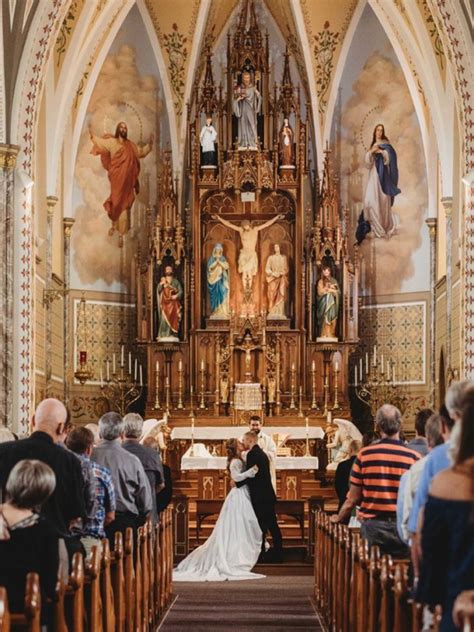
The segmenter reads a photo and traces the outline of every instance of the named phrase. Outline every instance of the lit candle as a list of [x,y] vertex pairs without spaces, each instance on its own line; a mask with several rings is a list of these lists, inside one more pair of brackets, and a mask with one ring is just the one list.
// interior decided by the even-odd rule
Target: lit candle
[[205,368],[205,364],[204,360],[201,360],[201,371],[203,371],[204,373]]
[[179,372],[182,372],[182,362],[183,361],[179,360],[178,368]]
[[369,361],[368,352],[366,352],[365,356],[366,360],[365,365],[366,363],[366,374],[370,373],[369,372]]
[[357,364],[354,369],[354,385],[357,386],[358,384],[358,371]]
[[384,358],[382,353],[381,358],[381,372],[384,373]]
[[339,364],[337,360],[335,363],[335,371],[336,373],[339,372]]
[[129,373],[131,376],[132,372],[132,355],[130,351],[129,353]]
[[387,363],[387,381],[390,381],[390,370],[391,366],[389,360]]
[[305,419],[306,428],[306,432],[308,433],[309,425],[309,420],[307,416]]
[[155,368],[156,373],[159,373],[160,366],[159,365],[159,361],[156,361]]
[[295,370],[295,363],[292,363],[291,368],[292,372],[296,371]]
[[139,368],[140,376],[140,386],[143,386],[143,373],[142,366],[141,363]]
[[116,372],[116,357],[114,352],[113,356],[112,365],[112,373],[115,374]]
[[135,358],[134,367],[134,378],[136,382],[138,375],[138,363],[137,358]]
[[359,372],[360,378],[362,381],[363,371],[363,365],[362,358],[360,358],[359,365]]
[[377,363],[377,348],[374,344],[374,348],[373,363],[374,367],[376,367]]
[[102,389],[103,386],[103,374],[102,367],[100,367],[100,385]]
[[109,360],[107,360],[106,365],[106,369],[107,381],[110,381],[110,364]]
[[122,345],[121,348],[121,366],[123,369],[124,365],[124,345]]
[[313,359],[312,364],[312,372],[315,372],[316,367],[315,362]]

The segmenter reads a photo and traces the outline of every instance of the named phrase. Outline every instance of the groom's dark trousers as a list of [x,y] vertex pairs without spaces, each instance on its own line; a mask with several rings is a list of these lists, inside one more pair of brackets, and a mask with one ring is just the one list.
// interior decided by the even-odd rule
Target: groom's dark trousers
[[258,521],[263,534],[262,543],[262,552],[265,552],[265,537],[268,531],[271,533],[273,542],[274,549],[277,553],[282,551],[282,537],[280,529],[278,525],[275,510],[276,496],[271,479],[269,460],[264,451],[256,443],[253,448],[248,452],[247,459],[247,470],[256,465],[259,467],[258,472],[254,478],[249,478],[236,485],[239,487],[247,483],[249,490],[252,504]]

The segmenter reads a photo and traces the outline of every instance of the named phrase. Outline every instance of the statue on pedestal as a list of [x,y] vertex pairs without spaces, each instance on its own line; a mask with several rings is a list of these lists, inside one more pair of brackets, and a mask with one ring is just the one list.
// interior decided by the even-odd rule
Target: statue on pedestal
[[210,319],[226,319],[230,318],[229,296],[230,289],[229,268],[229,264],[223,253],[223,248],[222,244],[218,243],[214,246],[212,253],[207,262],[207,279],[210,302],[211,312]]
[[336,331],[341,292],[337,281],[332,275],[331,267],[325,264],[322,269],[322,275],[317,284],[317,319],[319,330],[319,335],[318,340],[337,340]]
[[238,265],[238,271],[242,276],[242,282],[245,289],[252,286],[253,278],[258,273],[258,256],[256,250],[258,237],[258,233],[264,229],[269,227],[279,220],[284,219],[285,215],[281,214],[262,224],[257,226],[252,226],[249,220],[243,220],[241,226],[232,223],[216,215],[212,215],[212,219],[218,221],[224,225],[240,234],[242,246],[239,254]]
[[172,266],[167,265],[163,276],[158,284],[157,291],[157,299],[159,319],[159,326],[157,340],[160,342],[175,342],[180,341],[178,337],[182,306],[181,303],[183,296],[183,289],[180,282],[175,278]]
[[294,167],[295,163],[294,150],[294,133],[289,123],[289,119],[285,117],[279,133],[279,149],[280,167]]
[[350,458],[353,452],[353,442],[356,441],[362,446],[362,435],[356,426],[351,421],[340,419],[335,419],[334,422],[338,427],[338,429],[335,433],[331,442],[326,445],[331,456],[331,460],[326,469],[329,470],[336,470],[339,463]]
[[210,116],[206,118],[206,125],[203,126],[200,133],[200,140],[202,151],[201,167],[215,167],[217,164],[216,148],[217,132],[212,123],[212,117]]
[[288,264],[287,257],[281,253],[279,244],[274,244],[274,254],[269,256],[266,263],[265,270],[267,285],[268,317],[280,319],[285,317],[285,303],[288,285]]
[[258,141],[257,124],[257,116],[260,111],[262,99],[261,95],[256,86],[252,84],[252,77],[249,71],[244,71],[242,74],[241,84],[237,86],[234,91],[233,109],[234,113],[238,120],[238,149],[242,150],[247,149],[256,150]]

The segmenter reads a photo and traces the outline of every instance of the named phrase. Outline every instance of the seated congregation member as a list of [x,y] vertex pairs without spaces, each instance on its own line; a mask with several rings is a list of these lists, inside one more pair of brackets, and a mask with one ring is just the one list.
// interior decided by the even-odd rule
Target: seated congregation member
[[419,459],[419,454],[405,446],[399,439],[402,419],[400,411],[392,405],[384,405],[377,412],[375,420],[377,430],[381,437],[380,441],[361,449],[353,465],[350,481],[350,488],[345,503],[337,515],[330,518],[334,522],[343,522],[351,513],[355,506],[360,505],[358,516],[361,523],[361,536],[368,540],[369,546],[378,545],[382,552],[397,557],[409,556],[408,549],[398,536],[396,521],[396,506],[398,490],[401,476]]
[[55,474],[49,466],[37,460],[21,460],[12,468],[5,486],[6,500],[0,507],[0,585],[7,589],[9,610],[14,613],[23,612],[27,573],[33,572],[38,574],[40,582],[43,624],[47,622],[51,615],[51,604],[55,596],[55,590],[58,577],[59,557],[59,542],[57,530],[53,524],[35,512],[53,495],[56,484]]
[[92,472],[95,484],[95,505],[92,511],[88,512],[87,517],[76,528],[88,556],[93,546],[97,546],[105,536],[105,526],[111,523],[115,518],[115,493],[110,471],[90,459],[94,445],[94,434],[86,427],[79,427],[71,431],[66,440],[67,448],[78,456],[82,463],[86,463]]
[[164,478],[163,467],[159,453],[155,450],[140,443],[143,431],[143,418],[138,413],[129,413],[123,418],[124,430],[124,440],[122,444],[123,448],[138,458],[142,464],[149,481],[152,495],[152,510],[151,515],[153,523],[156,524],[158,520],[156,504],[156,496],[164,487]]
[[113,411],[103,415],[99,422],[99,431],[101,442],[92,452],[92,460],[110,471],[114,487],[116,499],[116,507],[115,520],[105,527],[106,534],[113,547],[114,538],[117,531],[124,533],[128,527],[132,527],[134,531],[145,522],[147,516],[152,509],[152,497],[149,482],[142,465],[137,457],[123,448],[121,444],[123,437],[123,422],[121,416]]
[[46,399],[39,404],[32,419],[33,433],[26,439],[0,444],[0,488],[4,488],[9,475],[14,466],[23,459],[37,459],[50,466],[56,477],[56,488],[43,506],[41,512],[57,529],[59,537],[63,539],[70,557],[77,551],[82,551],[82,546],[79,539],[70,532],[70,525],[75,521],[86,517],[85,501],[83,492],[84,484],[80,463],[75,455],[58,445],[64,434],[63,430],[67,417],[67,411],[63,404],[55,399]]
[[415,421],[415,436],[412,440],[408,442],[407,447],[408,447],[418,452],[422,456],[426,456],[428,453],[428,444],[425,430],[427,421],[434,413],[434,411],[430,409],[422,409],[417,413]]
[[443,613],[439,632],[453,632],[457,629],[452,616],[455,599],[462,591],[474,589],[474,395],[474,389],[470,389],[464,393],[464,403],[460,425],[460,431],[453,440],[453,451],[454,465],[437,474],[432,480],[427,501],[421,519],[421,561],[420,574],[416,597],[419,602],[433,605],[441,604]]
[[451,384],[447,392],[445,398],[445,407],[441,407],[440,410],[444,443],[434,448],[429,455],[420,480],[411,511],[409,519],[408,528],[412,540],[416,547],[416,535],[420,511],[424,506],[427,500],[430,484],[435,475],[439,472],[450,467],[451,463],[449,455],[450,445],[450,437],[456,422],[460,420],[465,394],[472,383],[468,381],[462,381]]
[[[400,538],[407,544],[410,544],[410,538],[408,530],[408,525],[409,517],[421,476],[423,470],[427,462],[427,455],[415,463],[401,478],[397,502],[397,527]],[[434,413],[428,420],[425,427],[427,442],[429,451],[443,443],[441,417],[438,413]]]
[[[339,463],[335,473],[335,488],[339,501],[338,511],[340,510],[346,499],[349,488],[349,482],[352,466],[358,453],[361,448],[361,442],[357,440],[352,440],[349,446],[350,455],[349,458]],[[346,518],[345,524],[349,523],[349,518]]]

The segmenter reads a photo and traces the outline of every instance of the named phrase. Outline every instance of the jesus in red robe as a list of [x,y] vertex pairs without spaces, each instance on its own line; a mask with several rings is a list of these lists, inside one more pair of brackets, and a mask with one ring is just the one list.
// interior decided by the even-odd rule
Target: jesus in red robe
[[128,139],[128,127],[123,121],[117,125],[115,136],[108,134],[101,138],[90,133],[93,146],[91,153],[95,155],[100,155],[102,164],[108,173],[110,184],[110,195],[104,203],[104,207],[113,225],[109,232],[111,236],[116,229],[119,234],[119,246],[123,246],[123,235],[127,233],[130,227],[130,210],[139,191],[140,159],[146,157],[151,151],[153,144],[153,136],[148,143],[140,147]]

